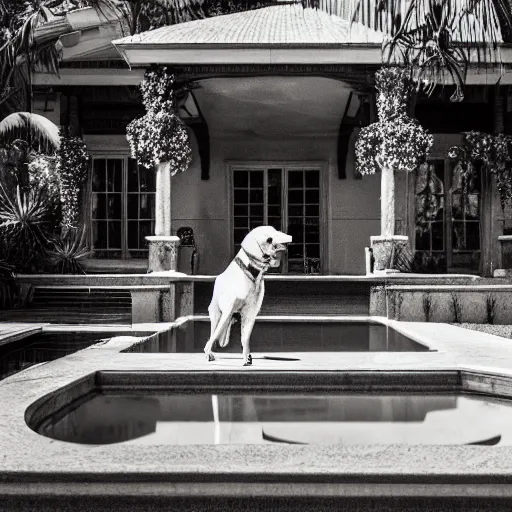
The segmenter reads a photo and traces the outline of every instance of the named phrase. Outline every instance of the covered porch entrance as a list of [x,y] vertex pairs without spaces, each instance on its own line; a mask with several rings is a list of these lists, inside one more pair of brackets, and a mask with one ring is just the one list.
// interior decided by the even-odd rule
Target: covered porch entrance
[[[96,39],[92,49],[84,33],[72,47],[66,47],[60,77],[36,72],[33,83],[40,87],[56,87],[60,92],[60,114],[64,124],[75,122],[94,158],[96,183],[92,184],[83,217],[91,224],[93,259],[102,270],[122,271],[147,270],[146,234],[154,232],[154,184],[130,161],[125,127],[130,120],[143,112],[136,86],[150,65],[166,65],[175,75],[182,116],[189,125],[194,155],[190,170],[173,178],[170,213],[172,234],[185,225],[194,228],[199,254],[198,274],[215,275],[222,271],[232,258],[243,232],[260,222],[278,223],[286,231],[295,231],[296,246],[283,267],[283,272],[343,275],[365,274],[364,249],[380,229],[380,175],[360,177],[355,172],[353,149],[358,127],[373,121],[371,96],[374,74],[381,64],[381,35],[342,18],[297,5],[281,5],[170,26],[114,41],[107,54]],[[402,175],[396,177],[396,234],[408,235],[412,250],[432,260],[445,260],[446,271],[476,271],[479,266],[488,275],[498,264],[497,236],[504,228],[490,225],[503,217],[492,200],[493,215],[487,215],[489,202],[485,189],[479,190],[471,205],[459,209],[451,189],[446,157],[448,147],[460,143],[460,131],[483,128],[482,114],[475,126],[453,127],[471,111],[488,112],[492,102],[476,97],[461,104],[418,104],[416,110],[421,123],[436,134],[432,157],[435,168],[444,169],[444,203],[417,228],[417,204],[437,194],[411,176],[405,183]],[[476,87],[497,77],[472,73],[467,77]],[[281,202],[271,202],[279,185]],[[488,120],[485,131],[493,132],[491,115]],[[58,121],[58,111],[51,115]]]
[[[194,230],[199,236],[209,241],[215,237],[209,219],[218,218],[218,233],[227,243],[223,244],[223,266],[227,265],[239,249],[244,236],[257,225],[269,224],[292,235],[293,241],[279,272],[290,274],[314,274],[341,273],[350,259],[354,267],[345,273],[364,273],[364,248],[368,243],[373,224],[377,230],[379,215],[378,191],[379,183],[377,179],[359,180],[355,173],[353,151],[356,134],[355,121],[362,108],[364,96],[352,85],[337,78],[314,76],[250,76],[213,77],[194,81],[188,96],[182,99],[180,114],[189,125],[197,141],[198,151],[194,166],[201,165],[201,180],[194,169],[173,178],[173,226],[179,227],[179,219],[194,219]],[[201,214],[191,211],[191,205],[176,199],[181,193],[196,195]],[[209,155],[200,151],[208,144]],[[371,196],[371,205],[364,202]],[[225,219],[221,228],[220,219]]]
[[193,227],[201,254],[200,273],[213,274],[221,272],[233,257],[244,236],[257,225],[269,223],[291,234],[294,240],[281,272],[291,274],[364,274],[364,247],[368,245],[370,236],[379,231],[379,179],[362,180],[355,174],[353,148],[362,114],[368,122],[372,78],[380,63],[380,34],[356,26],[351,29],[349,21],[297,5],[283,5],[172,26],[112,42],[131,68],[147,68],[153,65],[166,66],[175,76],[181,116],[191,129],[194,155],[191,169],[172,179],[172,232],[184,225]]
[[[223,236],[229,241],[224,264],[234,257],[245,235],[252,229],[263,224],[269,224],[292,235],[293,241],[278,273],[313,274],[329,273],[329,264],[336,263],[336,254],[330,259],[329,244],[332,229],[330,203],[344,201],[346,179],[339,180],[339,167],[347,176],[346,155],[338,162],[339,133],[348,109],[350,116],[354,117],[362,104],[351,86],[337,79],[311,76],[234,76],[226,78],[210,78],[196,81],[189,97],[183,100],[180,113],[195,133],[199,147],[209,142],[208,176],[202,175],[202,183],[195,193],[204,187],[203,208],[212,214],[223,215],[226,220]],[[174,190],[185,189],[194,177],[186,173],[173,179]],[[218,206],[213,193],[219,190],[217,184],[228,191],[226,197]],[[196,228],[212,238],[206,223],[197,219]],[[204,131],[197,130],[197,117],[208,130],[208,140],[204,141]],[[176,208],[172,214],[178,218],[184,213]],[[353,169],[348,169],[351,183],[354,176]],[[205,155],[200,155],[203,168]]]

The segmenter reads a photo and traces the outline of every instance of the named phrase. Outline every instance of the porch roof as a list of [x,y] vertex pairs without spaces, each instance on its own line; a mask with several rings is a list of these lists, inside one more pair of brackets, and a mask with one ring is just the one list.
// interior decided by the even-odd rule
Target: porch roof
[[[244,63],[248,64],[339,63],[355,63],[372,64],[381,62],[381,45],[383,34],[367,28],[356,23],[351,26],[349,21],[318,9],[303,8],[301,4],[284,4],[162,27],[157,29],[116,40],[112,43],[131,66],[142,66],[153,63],[166,64],[217,64]],[[345,52],[340,53],[340,49],[351,47],[352,51],[349,58]]]
[[350,28],[350,22],[335,15],[331,15],[322,10],[302,7],[299,3],[273,6],[172,25],[123,38],[113,42],[117,46],[129,44],[168,45],[178,45],[182,46],[202,44],[215,45],[317,45],[382,43],[382,34],[357,24]]

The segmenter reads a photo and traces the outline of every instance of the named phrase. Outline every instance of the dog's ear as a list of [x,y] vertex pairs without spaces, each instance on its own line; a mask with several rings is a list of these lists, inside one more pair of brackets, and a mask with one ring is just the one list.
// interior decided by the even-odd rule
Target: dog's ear
[[245,251],[247,253],[253,257],[257,259],[261,259],[261,248],[258,243],[253,234],[249,233],[242,242],[241,246]]
[[270,236],[267,240],[267,244],[271,244],[273,242],[273,238],[271,237]]

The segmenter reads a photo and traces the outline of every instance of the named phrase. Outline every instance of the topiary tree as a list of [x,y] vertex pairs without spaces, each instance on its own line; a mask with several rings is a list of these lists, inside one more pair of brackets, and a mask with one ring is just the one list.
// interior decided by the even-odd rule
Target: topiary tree
[[192,158],[192,153],[186,128],[176,112],[176,106],[175,93],[173,88],[175,77],[164,67],[147,70],[140,86],[144,105],[147,111],[145,115],[132,121],[127,128],[127,137],[133,157],[137,159],[138,164],[150,169],[161,164],[168,164],[172,176],[180,172],[187,170]]
[[380,68],[376,75],[378,121],[362,129],[356,143],[356,168],[362,175],[373,174],[378,171],[382,171],[381,192],[381,237],[390,238],[395,234],[395,172],[411,172],[424,162],[433,143],[433,137],[421,127],[417,121],[409,116],[407,112],[410,99],[414,89],[408,74],[404,68],[393,67]]
[[146,114],[130,123],[127,128],[127,137],[132,155],[140,165],[150,169],[156,169],[155,224],[155,235],[166,239],[147,237],[150,243],[149,254],[149,270],[175,270],[177,253],[176,249],[179,239],[171,236],[171,177],[188,169],[192,159],[192,150],[185,126],[177,114],[177,109],[174,86],[174,76],[165,66],[147,70],[140,86]]

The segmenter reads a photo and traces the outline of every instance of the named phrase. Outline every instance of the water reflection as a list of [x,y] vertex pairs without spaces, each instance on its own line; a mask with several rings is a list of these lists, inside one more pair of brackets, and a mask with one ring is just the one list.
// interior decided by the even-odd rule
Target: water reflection
[[486,444],[510,444],[512,437],[508,433],[512,424],[512,409],[506,401],[488,401],[483,398],[430,395],[421,396],[363,395],[328,396],[310,395],[214,395],[208,394],[186,395],[153,395],[141,396],[97,394],[74,404],[66,410],[44,421],[37,430],[40,434],[62,441],[96,445],[117,443],[162,445],[219,444],[262,444],[275,442],[301,444]]
[[[288,321],[257,321],[251,336],[251,348],[253,352],[325,352],[329,351],[338,352],[352,351],[365,352],[387,351],[394,352],[427,351],[428,347],[417,343],[389,327],[378,324],[310,321],[306,322]],[[210,321],[191,320],[150,338],[149,340],[134,347],[130,351],[136,352],[201,353],[210,334]],[[240,333],[240,325],[238,321],[232,328],[230,344],[224,349],[215,346],[216,352],[237,353],[241,352]]]

